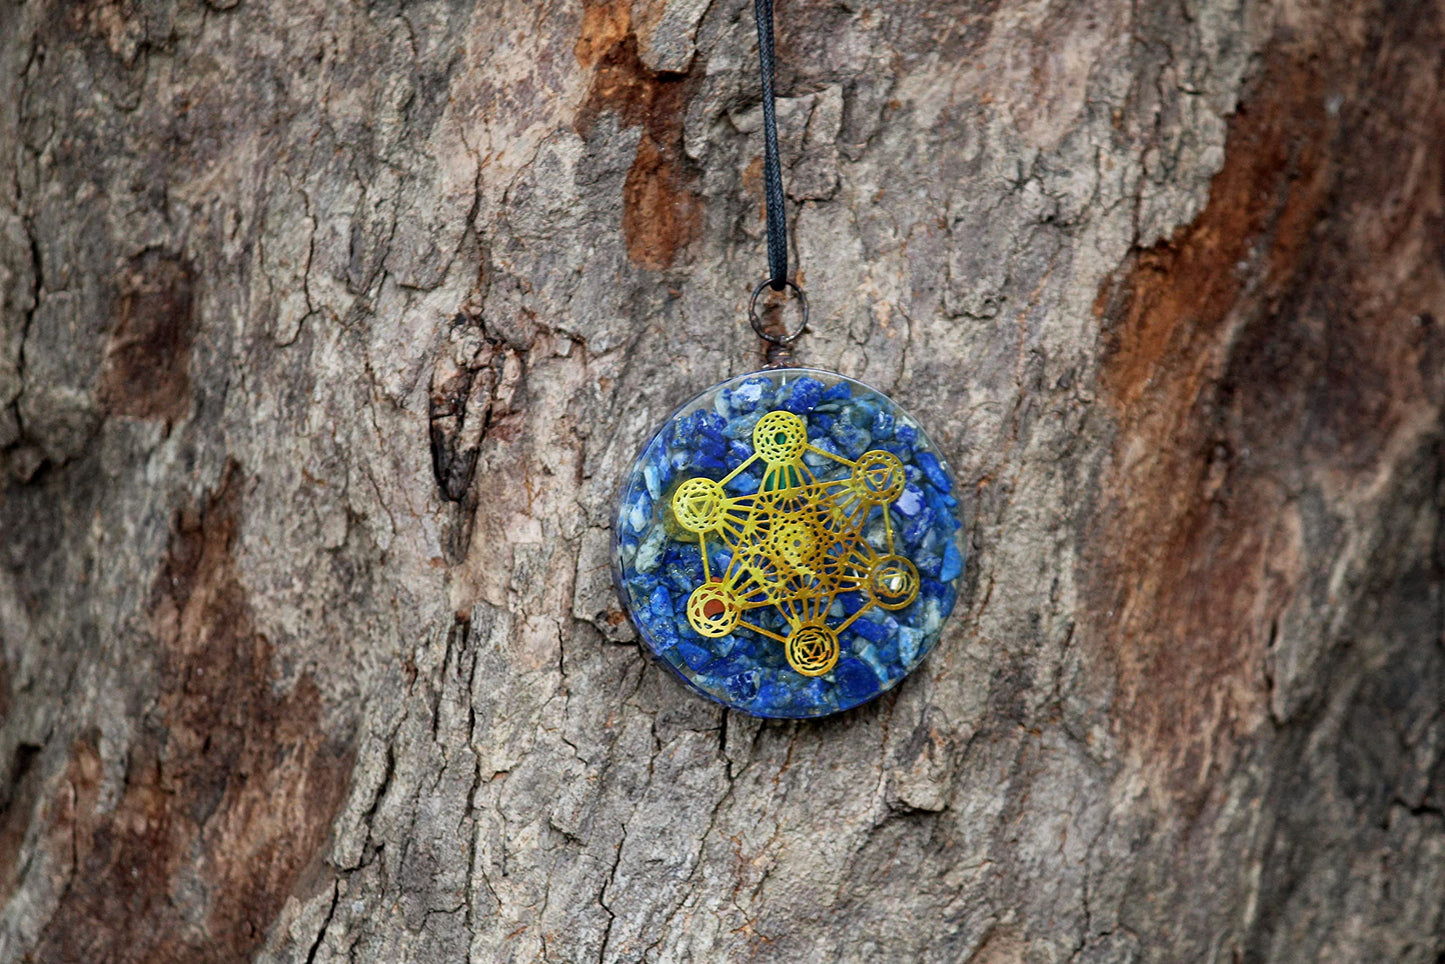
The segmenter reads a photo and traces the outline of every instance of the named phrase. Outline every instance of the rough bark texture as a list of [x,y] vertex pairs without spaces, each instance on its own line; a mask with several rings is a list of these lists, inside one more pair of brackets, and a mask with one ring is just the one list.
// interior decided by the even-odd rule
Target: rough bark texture
[[1445,953],[1445,7],[1427,0],[897,0],[780,1],[780,108],[796,253],[816,318],[799,360],[864,378],[898,397],[944,445],[964,481],[972,551],[961,610],[925,668],[875,705],[817,724],[758,723],[699,701],[638,652],[609,583],[609,518],[621,472],[670,407],[757,358],[740,309],[764,266],[753,21],[745,0],[443,0],[354,4],[244,0],[10,0],[0,6],[0,635],[0,961],[525,961],[1424,962]]

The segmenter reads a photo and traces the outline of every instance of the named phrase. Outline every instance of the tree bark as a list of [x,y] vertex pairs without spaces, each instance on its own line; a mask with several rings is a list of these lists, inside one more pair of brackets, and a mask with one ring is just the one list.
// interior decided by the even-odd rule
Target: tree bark
[[1425,962],[1445,957],[1445,7],[1423,0],[1096,0],[787,0],[779,3],[779,110],[796,259],[815,314],[798,360],[869,380],[921,417],[963,482],[971,552],[959,611],[922,669],[873,705],[817,723],[758,722],[697,699],[641,654],[610,584],[609,525],[619,481],[639,446],[676,403],[758,359],[742,309],[764,270],[755,33],[746,0],[427,0],[364,5],[246,0],[9,0],[0,10],[0,893],[0,961],[526,961]]

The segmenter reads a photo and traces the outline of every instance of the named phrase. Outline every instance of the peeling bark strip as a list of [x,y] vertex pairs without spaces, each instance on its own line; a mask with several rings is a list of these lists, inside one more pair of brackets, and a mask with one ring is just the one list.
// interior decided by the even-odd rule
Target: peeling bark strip
[[[1422,157],[1411,131],[1445,129],[1445,106],[1437,98],[1422,115],[1371,101],[1370,92],[1405,87],[1412,72],[1440,75],[1439,53],[1406,37],[1420,25],[1397,13],[1354,46],[1282,42],[1272,49],[1231,123],[1223,170],[1215,177],[1205,211],[1167,243],[1137,254],[1122,281],[1102,291],[1098,305],[1108,343],[1100,380],[1121,427],[1103,487],[1107,507],[1088,570],[1090,620],[1117,666],[1121,688],[1114,710],[1119,731],[1152,760],[1160,782],[1197,805],[1271,711],[1273,644],[1286,611],[1320,589],[1319,567],[1346,549],[1328,517],[1344,510],[1344,500],[1388,471],[1403,449],[1427,463],[1440,432],[1438,407],[1445,382],[1439,325],[1422,321],[1445,300],[1445,265],[1436,257],[1416,263],[1411,252],[1439,246],[1445,197],[1445,167],[1436,151]],[[1394,258],[1413,265],[1405,278],[1369,267]],[[1338,589],[1315,605],[1338,604]]]
[[68,814],[75,855],[74,875],[35,955],[35,961],[155,964],[246,961],[261,942],[285,899],[296,891],[304,870],[319,858],[352,769],[351,750],[330,741],[318,728],[319,691],[305,675],[287,694],[273,692],[272,648],[253,629],[247,598],[234,570],[233,545],[239,517],[241,473],[233,467],[220,488],[201,509],[179,515],[168,557],[156,584],[152,608],[161,655],[157,710],[129,755],[124,793],[111,810],[96,798],[100,760],[92,740],[78,743],[57,809]]
[[1138,254],[1127,276],[1100,301],[1108,347],[1100,379],[1122,425],[1111,474],[1103,481],[1111,512],[1095,566],[1096,614],[1114,613],[1117,622],[1107,627],[1124,689],[1116,705],[1120,729],[1161,760],[1173,788],[1193,801],[1228,762],[1235,743],[1260,724],[1265,708],[1264,657],[1270,627],[1296,587],[1304,562],[1275,480],[1280,464],[1268,455],[1274,439],[1241,438],[1239,419],[1306,385],[1314,374],[1289,342],[1278,345],[1279,367],[1268,380],[1240,385],[1234,408],[1221,404],[1221,379],[1235,352],[1254,352],[1262,346],[1240,343],[1240,327],[1258,317],[1282,339],[1293,339],[1292,327],[1271,317],[1284,291],[1296,284],[1329,179],[1321,153],[1331,137],[1319,73],[1276,53],[1232,121],[1223,169],[1213,181],[1208,205],[1197,220],[1166,243]]

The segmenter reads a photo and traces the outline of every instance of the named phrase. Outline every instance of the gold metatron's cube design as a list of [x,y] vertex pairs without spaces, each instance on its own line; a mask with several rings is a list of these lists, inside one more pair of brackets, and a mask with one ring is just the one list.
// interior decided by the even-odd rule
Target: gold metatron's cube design
[[[854,462],[809,444],[806,421],[789,411],[770,411],[758,421],[753,431],[754,453],[719,481],[698,477],[686,479],[676,490],[671,502],[674,519],[684,529],[699,536],[704,581],[693,590],[687,604],[687,621],[701,636],[722,637],[740,626],[782,643],[789,666],[804,677],[826,675],[839,662],[839,635],[871,607],[900,610],[916,599],[920,586],[919,571],[909,559],[894,552],[891,512],[882,512],[888,553],[880,553],[863,536],[872,508],[892,504],[904,491],[906,477],[902,463],[890,452],[871,449]],[[849,467],[849,474],[833,481],[819,481],[804,463],[809,452]],[[726,484],[760,460],[765,466],[757,492],[729,497]],[[785,637],[745,619],[747,611],[775,606],[791,631]],[[858,591],[866,602],[837,625],[829,625],[829,611],[839,594]],[[709,561],[709,539],[719,540],[732,551],[726,570],[714,575]]]

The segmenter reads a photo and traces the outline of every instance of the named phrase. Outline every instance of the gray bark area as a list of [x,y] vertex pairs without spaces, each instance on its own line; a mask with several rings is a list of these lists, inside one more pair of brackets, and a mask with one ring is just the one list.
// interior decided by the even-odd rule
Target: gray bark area
[[1445,955],[1445,540],[1443,536],[1445,10],[1430,1],[788,0],[780,3],[780,117],[796,259],[815,314],[798,361],[860,377],[891,393],[939,439],[962,480],[972,549],[963,599],[940,647],[907,683],[870,706],[821,723],[760,723],[696,699],[640,653],[610,585],[609,518],[628,462],[671,407],[758,358],[741,309],[764,269],[754,23],[743,0],[502,0],[353,4],[243,0],[10,0],[0,7],[0,634],[0,961],[522,961],[1425,962]]

